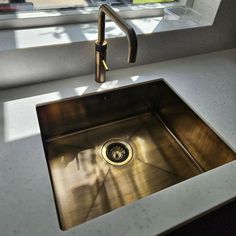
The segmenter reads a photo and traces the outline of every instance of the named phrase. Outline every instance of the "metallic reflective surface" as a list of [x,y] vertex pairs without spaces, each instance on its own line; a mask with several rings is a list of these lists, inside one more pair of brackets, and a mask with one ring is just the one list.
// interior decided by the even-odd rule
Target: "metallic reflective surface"
[[133,155],[133,149],[129,143],[124,140],[120,139],[112,139],[106,142],[105,142],[101,149],[101,155],[104,159],[107,162],[112,165],[119,166],[125,165],[126,164],[132,159]]
[[[236,155],[197,115],[161,80],[150,82],[64,101],[51,103],[37,106],[37,110],[44,147],[54,194],[61,229],[65,230],[94,218],[144,197],[226,163],[235,160]],[[132,150],[132,158],[125,165],[117,166],[111,164],[104,159],[101,151],[105,144],[109,145],[112,141],[128,143]],[[124,156],[131,151],[114,147],[110,155],[117,152],[119,159],[121,152]]]
[[133,63],[136,61],[137,49],[138,44],[137,43],[137,39],[136,34],[134,30],[130,25],[126,23],[126,21],[113,10],[110,6],[106,4],[102,4],[99,8],[98,19],[98,39],[95,44],[95,81],[101,83],[105,81],[106,79],[106,72],[108,68],[106,61],[106,55],[107,43],[105,40],[105,15],[106,15],[125,33],[128,40],[128,62]]

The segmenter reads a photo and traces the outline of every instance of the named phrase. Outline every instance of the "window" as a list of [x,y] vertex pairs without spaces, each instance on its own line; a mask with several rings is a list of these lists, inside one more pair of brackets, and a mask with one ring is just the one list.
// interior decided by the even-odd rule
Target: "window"
[[[77,23],[97,22],[97,9],[101,3],[108,3],[124,18],[128,19],[154,17],[162,17],[164,14],[164,8],[170,6],[188,6],[201,14],[204,21],[206,21],[200,24],[213,24],[221,0],[210,1],[202,0],[126,0],[0,0],[0,29],[19,28],[31,28],[45,26],[53,26]],[[172,30],[168,26],[166,30]],[[191,24],[190,26],[187,28],[191,28]],[[179,30],[181,27],[177,27]]]
[[101,3],[107,3],[117,10],[123,18],[134,18],[160,16],[163,15],[163,10],[166,5],[171,6],[174,4],[186,4],[187,1],[193,1],[191,0],[0,0],[0,29],[19,28],[27,28],[31,27],[59,25],[65,24],[93,22],[97,21],[97,9]]
[[105,2],[113,6],[119,7],[120,6],[125,6],[142,4],[153,3],[160,3],[173,2],[177,0],[104,0],[50,0],[0,0],[0,11],[1,13],[23,11],[35,11],[39,10],[60,9],[66,9],[94,7],[96,7]]

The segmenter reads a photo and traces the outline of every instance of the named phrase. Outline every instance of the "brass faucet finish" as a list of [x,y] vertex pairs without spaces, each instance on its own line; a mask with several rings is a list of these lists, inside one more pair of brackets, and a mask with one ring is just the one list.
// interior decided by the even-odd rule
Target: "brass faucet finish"
[[98,39],[95,44],[95,81],[99,83],[101,83],[105,82],[106,78],[106,72],[108,68],[106,61],[106,55],[107,43],[105,39],[105,15],[106,15],[114,22],[118,25],[121,30],[125,33],[128,40],[129,49],[128,52],[128,62],[133,64],[136,60],[137,50],[137,39],[136,34],[133,28],[122,19],[111,7],[106,4],[102,4],[99,9],[98,16]]
[[46,158],[52,183],[61,229],[66,230],[80,224],[155,193],[159,191],[207,171],[236,160],[236,153],[228,147],[192,109],[163,81],[157,80],[133,85],[83,96],[36,106]]

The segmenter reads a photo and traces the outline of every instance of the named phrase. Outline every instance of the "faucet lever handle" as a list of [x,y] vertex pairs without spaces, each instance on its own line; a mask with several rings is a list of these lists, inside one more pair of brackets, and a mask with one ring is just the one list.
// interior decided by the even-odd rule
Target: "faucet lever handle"
[[107,64],[105,60],[102,60],[102,63],[106,71],[110,70],[109,69]]

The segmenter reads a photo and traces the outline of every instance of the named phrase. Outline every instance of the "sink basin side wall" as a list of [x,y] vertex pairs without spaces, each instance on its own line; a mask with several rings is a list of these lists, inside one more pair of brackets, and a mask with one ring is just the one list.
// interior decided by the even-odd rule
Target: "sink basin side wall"
[[194,113],[168,86],[162,86],[159,96],[158,110],[159,114],[168,127],[180,141],[184,146],[191,154],[202,168],[206,171],[222,165],[226,163],[231,161],[236,160],[236,155],[216,134],[213,130],[209,128],[207,124]]
[[44,139],[52,138],[58,136],[68,134],[68,133],[75,132],[101,125],[118,120],[130,117],[150,111],[154,107],[152,104],[156,99],[160,82],[148,83],[142,85],[129,87],[108,92],[103,92],[101,93],[60,102],[51,103],[47,105],[37,106],[37,112],[40,123],[41,133]]

